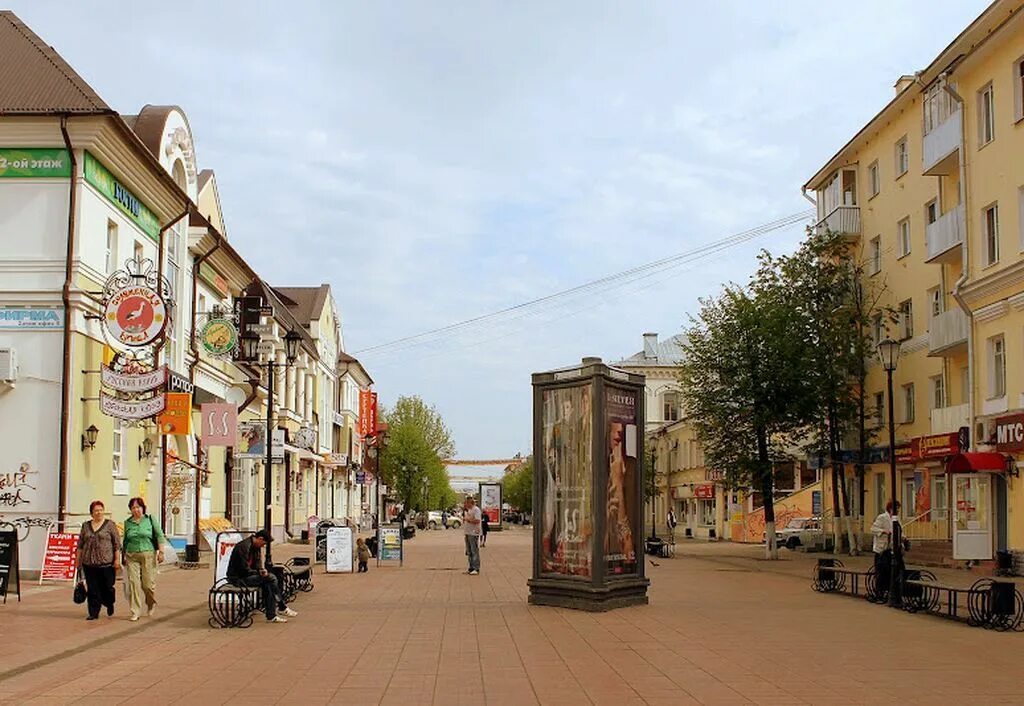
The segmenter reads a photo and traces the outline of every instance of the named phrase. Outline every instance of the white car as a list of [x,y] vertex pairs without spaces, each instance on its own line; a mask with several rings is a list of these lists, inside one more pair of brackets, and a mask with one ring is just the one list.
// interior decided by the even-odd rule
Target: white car
[[[428,511],[426,521],[426,528],[431,530],[444,528],[441,511]],[[462,522],[460,518],[456,515],[449,514],[447,527],[455,529],[461,527]]]
[[776,530],[776,538],[777,544],[792,550],[804,545],[813,546],[819,542],[822,531],[820,517],[792,517],[783,528]]

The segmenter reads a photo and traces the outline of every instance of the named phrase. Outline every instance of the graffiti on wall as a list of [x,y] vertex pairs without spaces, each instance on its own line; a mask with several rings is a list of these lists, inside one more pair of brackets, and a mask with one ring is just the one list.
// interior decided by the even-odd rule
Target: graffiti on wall
[[28,505],[34,497],[37,487],[37,472],[32,470],[29,463],[23,461],[17,471],[12,472],[0,473],[0,508],[15,509],[23,505]]

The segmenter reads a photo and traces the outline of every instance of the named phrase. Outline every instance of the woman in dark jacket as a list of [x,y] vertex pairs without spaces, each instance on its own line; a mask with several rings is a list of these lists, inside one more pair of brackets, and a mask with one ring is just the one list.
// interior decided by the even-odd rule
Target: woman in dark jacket
[[79,567],[84,574],[87,590],[88,621],[98,619],[101,606],[105,606],[109,617],[113,615],[115,599],[115,572],[121,568],[120,558],[121,544],[116,525],[111,520],[104,518],[105,508],[101,501],[97,500],[90,504],[91,519],[83,523],[79,536],[77,557]]

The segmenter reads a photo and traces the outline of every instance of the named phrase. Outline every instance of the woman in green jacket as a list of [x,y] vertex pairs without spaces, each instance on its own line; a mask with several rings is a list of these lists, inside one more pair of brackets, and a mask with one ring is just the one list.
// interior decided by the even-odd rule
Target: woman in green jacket
[[167,542],[158,524],[147,514],[145,501],[140,497],[134,497],[129,501],[130,517],[125,519],[123,549],[126,572],[127,595],[131,613],[130,621],[138,621],[142,611],[143,599],[147,607],[147,615],[153,617],[156,608],[155,583],[158,562],[162,562],[165,556],[161,547]]

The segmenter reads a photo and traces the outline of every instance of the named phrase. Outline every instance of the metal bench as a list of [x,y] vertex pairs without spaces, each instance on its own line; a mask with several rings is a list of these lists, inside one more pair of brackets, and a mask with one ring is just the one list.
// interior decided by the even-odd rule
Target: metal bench
[[845,567],[841,560],[833,558],[819,558],[817,563],[812,581],[812,586],[815,591],[826,593],[848,592],[850,596],[863,597],[873,602],[884,602],[887,596],[887,587],[879,587],[874,566],[865,571]]
[[297,591],[308,592],[313,591],[313,569],[308,557],[294,557],[286,562],[285,566],[289,569]]
[[221,579],[214,584],[209,591],[208,603],[211,616],[208,621],[210,626],[223,628],[236,627],[246,628],[252,625],[253,621],[252,614],[260,608],[261,598],[261,591],[256,587],[245,587],[232,584],[226,579]]
[[[904,581],[904,607],[911,612],[925,612],[954,619],[965,620],[969,625],[1002,631],[1024,631],[1024,598],[1015,583],[984,578],[978,579],[968,588],[938,583],[934,576],[927,572],[921,572],[929,576],[909,577]],[[966,603],[967,617],[961,615],[962,597]]]

